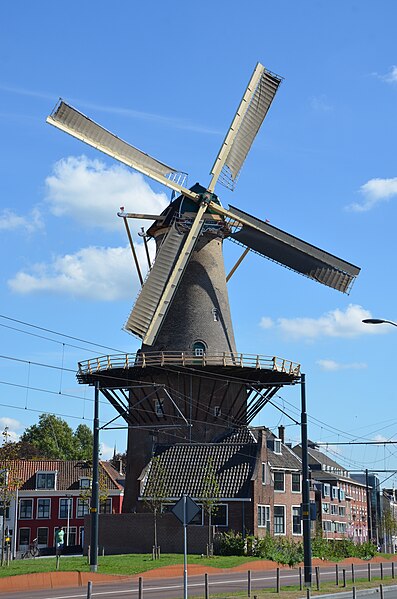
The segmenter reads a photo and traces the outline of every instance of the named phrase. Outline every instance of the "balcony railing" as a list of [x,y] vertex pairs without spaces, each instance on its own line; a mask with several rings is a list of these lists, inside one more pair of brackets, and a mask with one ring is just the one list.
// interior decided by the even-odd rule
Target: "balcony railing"
[[191,351],[185,352],[140,352],[129,354],[115,354],[102,356],[78,363],[78,375],[88,375],[113,369],[145,368],[152,366],[166,366],[170,365],[183,366],[218,366],[244,368],[250,368],[260,370],[270,370],[289,374],[295,376],[300,376],[300,364],[274,356],[268,356],[238,353],[229,353],[207,354],[197,355]]

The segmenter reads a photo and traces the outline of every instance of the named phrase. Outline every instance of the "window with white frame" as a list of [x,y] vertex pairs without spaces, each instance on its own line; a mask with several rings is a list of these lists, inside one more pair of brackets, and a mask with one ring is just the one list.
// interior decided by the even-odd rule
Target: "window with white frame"
[[323,530],[327,532],[330,532],[331,530],[331,521],[327,520],[323,521]]
[[285,489],[285,472],[275,471],[274,474],[274,491],[283,492]]
[[89,513],[89,499],[79,498],[77,500],[77,506],[76,517],[78,518],[82,518]]
[[4,519],[9,519],[10,515],[10,506],[8,505],[7,504],[4,508],[4,502],[2,501],[0,501],[0,516],[6,518]]
[[104,500],[100,502],[99,509],[101,514],[111,514],[112,512],[112,499],[113,498],[109,497]]
[[30,537],[31,529],[29,528],[20,528],[19,531],[19,546],[23,546],[31,544],[30,543]]
[[331,512],[329,512],[333,515],[337,515],[338,513],[338,506],[334,504],[331,504]]
[[72,518],[73,510],[73,498],[60,498],[59,505],[59,518],[62,519]]
[[332,498],[334,499],[338,499],[338,488],[336,486],[332,486]]
[[51,500],[48,498],[39,498],[37,501],[37,518],[40,519],[48,519],[50,518],[51,508]]
[[48,527],[39,527],[37,530],[37,541],[38,545],[47,547],[48,545],[49,530]]
[[275,505],[274,508],[274,534],[277,535],[284,535],[285,533],[285,506],[283,505]]
[[56,488],[56,472],[36,472],[36,489],[40,489],[53,490]]
[[266,471],[266,463],[264,462],[262,462],[262,468],[261,472],[262,476],[262,484],[265,485],[267,480]]
[[330,484],[326,483],[324,483],[323,486],[323,496],[326,497],[330,497]]
[[82,489],[90,489],[92,484],[92,479],[91,479],[87,477],[83,477],[79,479],[79,488]]
[[326,502],[322,503],[322,512],[326,514],[329,514],[330,510],[330,504]]
[[215,512],[212,516],[212,524],[215,526],[225,527],[228,526],[228,505],[226,504],[217,504],[215,507]]
[[259,505],[257,506],[258,510],[258,527],[262,528],[266,528],[267,532],[271,533],[270,528],[271,523],[270,514],[270,506],[268,505]]
[[21,499],[20,502],[20,516],[18,516],[22,519],[32,519],[33,515],[33,499]]
[[339,506],[339,515],[341,516],[345,516],[346,510],[345,511],[345,506]]
[[301,492],[301,477],[300,473],[292,473],[291,476],[291,489],[293,493],[298,492],[296,493]]
[[281,446],[281,440],[279,439],[274,439],[274,453],[282,455],[280,454],[282,453]]
[[292,509],[292,531],[294,535],[300,535],[302,534],[302,530],[301,511],[300,506],[293,506]]

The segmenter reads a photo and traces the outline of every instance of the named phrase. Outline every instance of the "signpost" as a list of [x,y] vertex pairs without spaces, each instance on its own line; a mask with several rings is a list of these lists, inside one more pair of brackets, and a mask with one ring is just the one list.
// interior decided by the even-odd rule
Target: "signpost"
[[174,506],[171,511],[179,520],[183,524],[184,534],[184,599],[187,599],[187,530],[187,526],[201,510],[201,507],[195,503],[193,499],[186,495],[184,495]]

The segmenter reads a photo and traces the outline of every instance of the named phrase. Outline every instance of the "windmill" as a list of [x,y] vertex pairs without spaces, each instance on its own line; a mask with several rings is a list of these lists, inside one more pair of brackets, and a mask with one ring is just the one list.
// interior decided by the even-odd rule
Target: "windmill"
[[[217,182],[233,190],[239,177],[242,166],[280,85],[281,78],[257,63],[236,113],[212,167],[209,185],[205,187],[198,183],[189,188],[184,186],[185,174],[137,149],[102,127],[62,100],[57,105],[47,122],[169,188],[178,195],[160,215],[143,214],[121,211],[119,217],[153,220],[145,235],[156,240],[156,257],[143,284],[124,328],[142,340],[141,354],[127,368],[134,371],[134,379],[157,381],[162,380],[169,389],[182,388],[181,397],[190,396],[190,404],[179,408],[205,426],[196,426],[189,437],[211,440],[220,429],[219,416],[224,413],[224,429],[247,425],[280,386],[296,379],[300,375],[294,367],[282,368],[283,376],[277,379],[278,368],[263,368],[257,360],[254,376],[245,367],[236,350],[228,298],[222,251],[223,240],[228,239],[245,247],[244,252],[229,275],[233,274],[241,260],[250,250],[298,273],[341,292],[348,293],[361,269],[233,206],[224,208],[215,192]],[[157,425],[162,415],[172,417],[171,411],[154,409],[142,391],[129,395],[128,402],[116,394],[118,371],[125,377],[125,368],[112,368],[112,389],[103,391],[122,416],[133,426],[132,406],[146,404],[146,426]],[[81,382],[92,382],[103,373],[103,363],[98,361],[98,367],[93,373],[92,364],[80,366],[79,374]],[[150,455],[148,440],[129,437],[129,454]],[[204,390],[206,399],[203,407],[203,387],[197,376],[197,368],[210,370],[212,378]],[[223,391],[226,375],[230,377],[227,393]],[[195,372],[184,370],[187,363],[194,366]],[[169,370],[160,372],[158,367],[166,364]],[[157,395],[162,407],[164,399]]]

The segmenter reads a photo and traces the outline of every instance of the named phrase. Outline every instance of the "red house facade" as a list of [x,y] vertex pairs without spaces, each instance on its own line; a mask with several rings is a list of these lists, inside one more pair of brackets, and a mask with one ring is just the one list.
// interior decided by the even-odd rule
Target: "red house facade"
[[[56,531],[63,526],[65,533],[64,542],[66,547],[78,549],[84,545],[84,517],[89,513],[92,477],[92,468],[87,462],[81,461],[42,460],[37,461],[22,460],[11,462],[9,466],[21,482],[15,497],[15,504],[10,511],[16,515],[14,523],[11,527],[15,551],[24,552],[36,537],[39,548],[43,550],[54,548]],[[99,468],[100,513],[116,514],[121,513],[124,490],[124,477],[107,462],[100,461]]]

